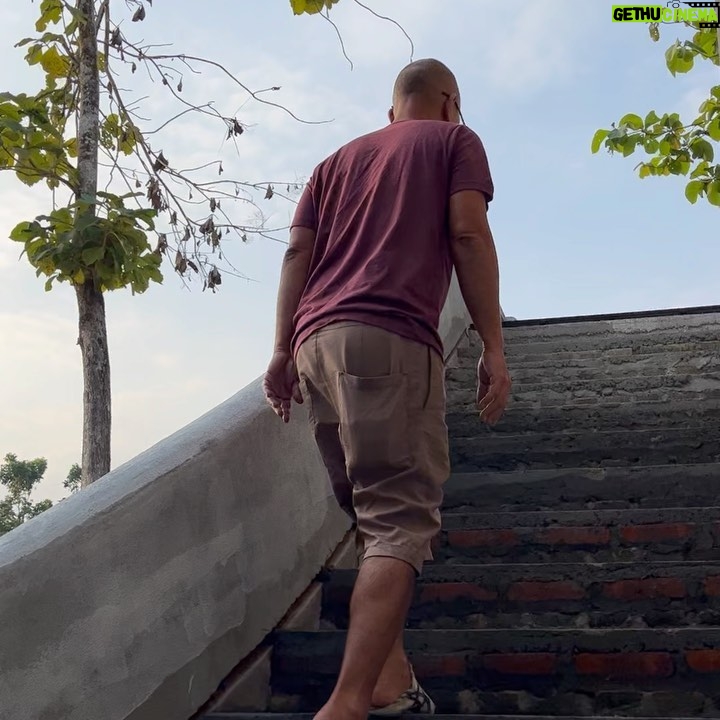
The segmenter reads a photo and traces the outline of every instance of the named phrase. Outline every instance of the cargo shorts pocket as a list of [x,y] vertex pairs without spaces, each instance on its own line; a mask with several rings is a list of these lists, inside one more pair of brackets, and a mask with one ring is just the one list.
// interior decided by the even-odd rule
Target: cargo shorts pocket
[[338,412],[340,423],[340,437],[345,453],[348,472],[353,482],[359,481],[362,486],[380,478],[390,470],[404,470],[412,467],[412,455],[409,434],[408,401],[408,377],[402,373],[373,377],[359,377],[341,371],[338,375]]

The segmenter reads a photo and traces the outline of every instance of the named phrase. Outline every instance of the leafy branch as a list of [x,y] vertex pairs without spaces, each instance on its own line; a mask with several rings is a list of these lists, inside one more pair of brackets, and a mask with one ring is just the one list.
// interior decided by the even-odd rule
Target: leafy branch
[[[640,148],[651,158],[635,166],[640,178],[675,175],[690,177],[685,189],[686,198],[693,204],[703,196],[711,204],[720,207],[720,164],[715,162],[720,141],[720,84],[710,88],[709,96],[699,107],[697,117],[690,123],[684,122],[677,113],[666,113],[661,116],[652,110],[644,118],[634,113],[628,113],[609,129],[600,129],[594,135],[591,146],[592,153],[596,153],[604,146],[610,154],[619,153],[627,158]],[[720,65],[718,50],[718,33],[713,29],[699,29],[691,25],[695,30],[692,40],[677,41],[665,52],[666,65],[673,76],[691,71],[697,59],[708,60],[716,65]],[[650,30],[652,40],[659,41],[658,24],[652,24]]]
[[[17,46],[26,48],[26,62],[45,71],[45,87],[35,95],[0,93],[0,170],[12,170],[27,186],[45,182],[52,191],[63,188],[72,196],[67,206],[16,226],[10,238],[24,244],[24,252],[39,274],[47,276],[47,290],[57,281],[79,285],[91,280],[101,291],[130,287],[133,292],[144,292],[151,282],[162,282],[161,261],[167,257],[176,273],[188,280],[192,273],[202,277],[204,288],[216,290],[225,272],[242,277],[223,254],[224,243],[233,238],[245,243],[254,236],[283,242],[268,225],[259,203],[277,196],[293,203],[301,183],[287,183],[287,193],[279,192],[274,185],[224,179],[222,160],[212,160],[188,169],[177,168],[155,143],[178,121],[194,114],[212,118],[220,124],[224,140],[236,143],[248,128],[237,116],[223,114],[210,103],[195,104],[182,95],[187,77],[201,75],[199,68],[215,70],[247,94],[248,99],[284,111],[299,122],[313,124],[282,105],[262,97],[269,92],[278,92],[279,86],[254,91],[221,63],[132,41],[113,18],[108,0],[99,3],[96,21],[101,100],[99,150],[106,159],[98,164],[107,174],[106,190],[96,198],[82,197],[77,167],[78,138],[68,131],[69,122],[79,110],[79,75],[82,65],[78,33],[84,18],[77,5],[65,0],[42,0],[36,28],[40,36],[22,40]],[[133,75],[143,66],[152,82],[160,83],[183,108],[152,128],[140,115],[138,103],[130,103],[119,81],[119,72],[126,67]],[[144,21],[153,1],[127,0],[134,24]],[[244,222],[231,208],[237,204],[246,208]],[[112,191],[119,181],[126,188],[122,195]]]

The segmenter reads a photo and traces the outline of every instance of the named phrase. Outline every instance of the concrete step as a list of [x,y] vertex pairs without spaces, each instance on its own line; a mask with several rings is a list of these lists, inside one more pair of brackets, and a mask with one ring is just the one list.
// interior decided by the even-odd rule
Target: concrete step
[[[432,695],[441,713],[570,715],[663,716],[669,715],[719,717],[718,682],[720,675],[720,629],[702,628],[667,629],[537,630],[408,630],[405,635],[406,646],[422,685]],[[273,658],[273,704],[278,710],[313,712],[326,700],[337,676],[346,637],[344,632],[324,631],[277,634]]]
[[650,317],[634,317],[574,318],[571,322],[550,321],[510,322],[505,324],[504,331],[506,338],[510,341],[520,340],[528,337],[547,340],[570,336],[600,336],[610,334],[622,335],[631,333],[675,330],[682,333],[691,328],[704,328],[720,324],[720,306],[705,308],[702,312],[688,313],[672,313]]
[[[559,367],[583,367],[598,361],[607,362],[613,364],[629,362],[637,358],[644,358],[650,355],[662,355],[668,353],[680,353],[699,356],[706,356],[720,351],[720,341],[716,340],[692,341],[630,347],[600,348],[587,348],[564,351],[551,348],[534,349],[527,345],[518,345],[507,348],[508,362],[511,372],[516,368],[529,368],[544,367],[553,362]],[[481,353],[481,345],[471,343],[459,347],[453,363],[462,366],[463,362],[477,363]]]
[[[510,367],[515,387],[528,383],[536,383],[565,380],[572,381],[621,378],[650,375],[675,374],[690,374],[706,372],[720,372],[720,350],[701,353],[676,352],[654,353],[643,355],[636,354],[623,357],[599,357],[576,361],[557,362],[554,358],[546,359],[538,359],[535,363],[522,365],[513,362]],[[455,382],[471,385],[475,384],[477,361],[479,357],[473,356],[451,361],[446,372],[448,384]]]
[[671,402],[648,402],[626,403],[607,399],[601,403],[572,404],[534,408],[514,406],[511,402],[501,421],[492,428],[480,421],[478,411],[474,404],[461,409],[453,408],[446,414],[446,421],[451,437],[455,439],[466,438],[523,434],[531,432],[542,433],[589,430],[606,431],[668,429],[688,429],[709,424],[720,427],[720,399],[706,399],[701,402],[687,398]]
[[[522,564],[429,566],[419,580],[409,618],[409,627],[417,629],[456,629],[577,627],[581,628],[714,626],[720,624],[720,563],[683,562],[572,564]],[[347,629],[349,601],[357,574],[355,570],[329,571],[323,578],[323,629]]]
[[463,472],[586,467],[608,467],[649,465],[712,463],[720,461],[720,435],[717,431],[717,424],[686,429],[663,429],[628,431],[591,431],[585,430],[548,433],[533,433],[513,435],[488,435],[471,438],[451,438],[450,447],[453,472]]
[[[648,333],[644,332],[617,334],[612,333],[600,336],[569,336],[548,340],[538,340],[531,336],[520,340],[506,340],[506,352],[509,358],[521,355],[554,355],[558,353],[570,353],[588,351],[595,352],[599,358],[605,353],[621,350],[630,350],[635,353],[664,352],[666,347],[675,350],[687,349],[692,351],[699,343],[720,342],[720,322],[703,328],[688,328],[685,332],[659,330]],[[477,355],[482,346],[480,339],[471,336],[468,346],[458,348],[458,355],[462,357]]]
[[699,464],[617,468],[584,468],[476,473],[458,473],[451,476],[445,486],[444,510],[453,512],[490,511],[494,512],[589,509],[611,509],[701,507],[714,505],[720,493],[720,464]]
[[[198,720],[313,720],[316,713],[247,713],[227,712],[225,713],[213,713],[202,715]],[[455,714],[437,714],[433,715],[417,714],[410,714],[399,716],[408,720],[460,720],[469,716],[476,717],[483,717],[483,720],[557,720],[557,717],[530,715],[517,716],[507,715],[479,715],[475,713],[461,715]],[[607,720],[607,718],[582,717],[582,720]],[[580,716],[565,716],[564,720],[580,720]],[[679,720],[676,718],[666,718],[663,720]]]
[[[202,715],[198,720],[313,720],[315,713],[247,713],[227,712],[225,713],[213,713]],[[437,714],[433,715],[411,714],[397,716],[409,720],[458,720],[469,717],[481,717],[475,713],[461,715],[455,714]],[[483,720],[557,720],[557,717],[530,715],[516,716],[508,715],[482,715]],[[580,720],[580,716],[565,716],[564,720]],[[607,720],[607,718],[583,717],[582,720]],[[678,719],[667,718],[663,720],[678,720]]]
[[547,511],[529,512],[443,513],[443,530],[433,544],[436,565],[492,563],[643,562],[666,560],[720,561],[720,507],[686,508]]
[[[720,399],[720,373],[708,374],[698,375],[659,375],[624,378],[617,378],[610,382],[604,380],[578,381],[563,380],[513,388],[509,408],[525,408],[579,404],[651,402],[673,402],[684,398],[704,401]],[[447,407],[456,410],[473,410],[476,405],[476,386],[470,383],[459,386],[450,383],[447,388]]]

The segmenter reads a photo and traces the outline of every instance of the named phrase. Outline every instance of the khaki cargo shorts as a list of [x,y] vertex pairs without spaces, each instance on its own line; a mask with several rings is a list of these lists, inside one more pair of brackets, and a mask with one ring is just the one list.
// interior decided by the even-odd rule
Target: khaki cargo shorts
[[341,507],[355,521],[364,559],[377,556],[396,558],[409,563],[419,575],[424,561],[432,560],[431,542],[441,528],[440,511],[444,486],[449,474],[448,433],[445,418],[446,403],[443,361],[434,349],[382,329],[359,323],[338,322],[322,328],[307,339],[298,350],[296,360],[302,390],[321,455],[328,471],[335,495]]

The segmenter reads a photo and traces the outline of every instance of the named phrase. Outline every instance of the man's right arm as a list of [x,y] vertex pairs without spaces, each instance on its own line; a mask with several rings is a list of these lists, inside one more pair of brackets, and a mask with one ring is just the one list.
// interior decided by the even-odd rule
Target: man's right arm
[[485,194],[476,190],[463,190],[450,195],[450,226],[451,254],[462,294],[472,321],[484,344],[484,352],[478,368],[478,401],[483,419],[490,424],[495,424],[503,414],[508,400],[511,384],[505,361],[501,310],[499,298],[499,275],[497,255],[487,216],[487,204]]
[[453,194],[450,199],[450,217],[451,253],[463,297],[474,325],[481,337],[486,349],[504,351],[499,293],[499,273],[497,255],[487,216],[485,196],[479,191],[466,190]]

